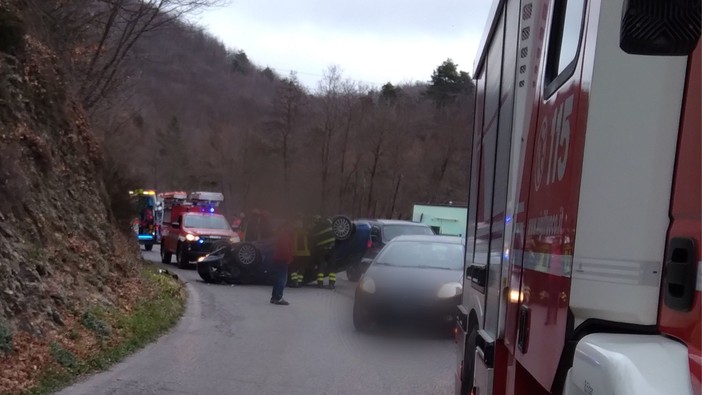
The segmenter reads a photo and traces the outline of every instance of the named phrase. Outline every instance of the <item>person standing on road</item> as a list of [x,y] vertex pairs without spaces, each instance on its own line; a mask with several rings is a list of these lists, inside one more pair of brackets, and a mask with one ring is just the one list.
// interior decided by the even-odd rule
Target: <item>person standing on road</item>
[[290,268],[292,272],[290,276],[292,283],[289,287],[297,288],[301,287],[304,282],[304,278],[305,268],[311,254],[310,253],[308,245],[308,233],[304,226],[304,223],[301,215],[298,215],[295,225],[295,229],[294,254],[293,263]]
[[289,265],[293,262],[295,229],[293,222],[288,220],[281,227],[276,238],[275,247],[273,257],[273,268],[275,281],[273,287],[270,303],[280,305],[289,305],[289,303],[283,299],[283,292],[287,282]]
[[314,248],[313,255],[317,262],[318,267],[317,276],[317,287],[324,287],[324,278],[328,276],[329,280],[329,289],[334,289],[336,281],[336,274],[333,269],[332,264],[333,252],[333,248],[335,244],[335,238],[332,230],[331,221],[328,219],[324,219],[318,215],[314,217],[314,227],[312,231],[313,244]]

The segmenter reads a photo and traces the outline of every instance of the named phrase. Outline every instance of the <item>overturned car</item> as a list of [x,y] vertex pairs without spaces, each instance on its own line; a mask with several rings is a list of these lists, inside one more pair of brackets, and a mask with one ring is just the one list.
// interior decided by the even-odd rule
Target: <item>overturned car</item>
[[[250,242],[232,243],[222,240],[215,245],[212,252],[198,260],[197,265],[198,274],[206,282],[211,283],[250,284],[269,284],[273,283],[272,258],[275,242],[271,240],[262,240]],[[344,216],[337,216],[330,219],[332,231],[335,240],[331,252],[330,270],[337,272],[344,271],[350,262],[356,261],[365,253],[370,237],[370,228],[366,222],[355,222]],[[302,271],[303,283],[308,283],[316,279],[317,272],[318,252],[313,250],[308,254],[295,255],[293,265]],[[316,235],[310,232],[304,235],[304,244],[310,242],[314,243]]]

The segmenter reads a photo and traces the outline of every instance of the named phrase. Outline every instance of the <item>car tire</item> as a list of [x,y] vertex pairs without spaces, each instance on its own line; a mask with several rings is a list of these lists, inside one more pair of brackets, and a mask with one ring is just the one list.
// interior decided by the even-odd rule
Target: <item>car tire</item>
[[355,230],[355,227],[351,219],[345,216],[337,216],[332,219],[332,231],[334,236],[336,240],[340,241],[344,241],[349,239],[353,234]]
[[371,322],[368,318],[363,316],[360,312],[360,308],[355,300],[354,302],[353,311],[353,324],[356,331],[362,333],[368,332],[371,326]]
[[176,256],[176,261],[178,265],[179,268],[183,269],[187,269],[189,266],[190,261],[186,250],[181,246],[180,245],[177,249]]
[[251,268],[261,263],[261,253],[257,247],[253,243],[244,242],[237,245],[234,250],[234,258],[235,262],[243,268]]
[[165,264],[170,264],[172,260],[172,253],[166,251],[165,245],[161,245],[160,252],[161,258],[161,262]]
[[360,279],[361,275],[358,271],[350,269],[347,269],[346,271],[347,279],[352,282],[358,282]]
[[150,244],[145,244],[144,247],[145,251],[152,251],[153,247],[153,244],[149,243]]

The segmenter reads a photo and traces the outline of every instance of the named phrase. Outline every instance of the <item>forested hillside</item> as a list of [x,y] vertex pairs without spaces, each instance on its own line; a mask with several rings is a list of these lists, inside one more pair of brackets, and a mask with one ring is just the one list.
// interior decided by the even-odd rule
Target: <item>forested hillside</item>
[[124,169],[128,169],[146,186],[162,189],[198,189],[221,190],[227,197],[227,207],[231,213],[256,206],[279,207],[284,203],[298,209],[330,213],[341,212],[356,216],[408,217],[413,202],[465,201],[467,185],[473,88],[472,80],[450,60],[439,65],[427,82],[396,86],[369,87],[346,78],[341,67],[329,66],[317,87],[309,89],[301,85],[294,74],[281,76],[268,68],[259,66],[240,49],[230,49],[198,27],[178,22],[145,33],[125,60],[123,80],[100,105],[91,109],[91,117],[102,138],[109,155]]

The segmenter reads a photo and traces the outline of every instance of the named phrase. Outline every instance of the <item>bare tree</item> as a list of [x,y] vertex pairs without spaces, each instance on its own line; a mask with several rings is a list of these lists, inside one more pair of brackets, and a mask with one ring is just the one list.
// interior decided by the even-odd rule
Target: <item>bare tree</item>
[[60,1],[58,6],[52,7],[49,2],[36,1],[42,5],[47,15],[60,25],[70,41],[64,44],[71,52],[76,80],[79,81],[78,90],[85,108],[90,110],[128,78],[123,62],[130,54],[135,45],[145,34],[166,26],[188,14],[198,9],[218,4],[220,0],[98,0],[88,3],[77,0]]
[[327,206],[328,179],[330,170],[332,139],[338,128],[339,118],[339,98],[341,90],[341,71],[338,66],[332,65],[324,72],[322,80],[319,82],[318,93],[321,97],[322,125],[323,137],[321,155],[321,198],[322,204],[321,211],[326,213]]
[[295,72],[291,72],[288,78],[284,79],[281,86],[279,88],[273,104],[273,113],[274,119],[271,124],[279,136],[284,182],[284,190],[286,197],[290,192],[290,140],[298,126],[299,120],[301,114],[305,92],[298,79]]

